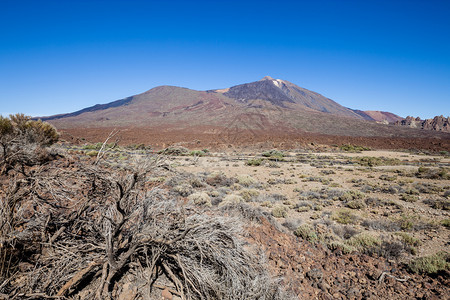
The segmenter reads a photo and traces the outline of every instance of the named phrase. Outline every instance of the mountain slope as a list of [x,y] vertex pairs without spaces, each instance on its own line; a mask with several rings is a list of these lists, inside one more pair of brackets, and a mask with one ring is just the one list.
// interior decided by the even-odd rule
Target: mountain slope
[[405,119],[395,114],[389,112],[379,111],[370,111],[352,110],[356,113],[361,116],[366,120],[372,121],[383,122],[394,123],[396,122]]

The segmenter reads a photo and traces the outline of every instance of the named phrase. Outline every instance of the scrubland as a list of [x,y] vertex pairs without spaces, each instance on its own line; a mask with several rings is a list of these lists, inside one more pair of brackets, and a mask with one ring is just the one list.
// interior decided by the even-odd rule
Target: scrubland
[[161,299],[161,294],[178,299],[331,299],[428,298],[449,296],[450,157],[448,152],[433,153],[382,151],[351,145],[341,145],[322,151],[311,149],[267,149],[254,151],[234,149],[221,152],[177,146],[156,150],[147,145],[119,146],[113,143],[74,145],[60,141],[55,144],[29,140],[22,148],[35,147],[16,160],[4,160],[0,182],[0,298],[10,299]]

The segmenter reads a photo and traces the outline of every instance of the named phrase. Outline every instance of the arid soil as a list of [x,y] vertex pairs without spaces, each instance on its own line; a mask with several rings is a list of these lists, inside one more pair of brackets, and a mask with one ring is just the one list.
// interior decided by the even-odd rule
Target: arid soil
[[[377,149],[419,149],[433,151],[450,151],[450,135],[443,133],[438,138],[434,137],[422,137],[400,138],[345,136],[305,133],[291,133],[284,130],[259,131],[252,129],[227,129],[210,127],[181,130],[154,127],[150,128],[140,127],[131,127],[129,128],[119,128],[120,132],[118,135],[120,144],[126,145],[143,143],[156,149],[160,149],[174,145],[180,145],[190,148],[207,148],[217,150],[222,150],[231,148],[268,149],[272,148],[287,149],[303,148],[313,144],[312,149],[317,149],[317,145],[329,146],[334,145],[350,144],[367,146]],[[62,138],[73,143],[82,144],[86,142],[103,142],[115,128],[75,128],[61,130]]]
[[[221,151],[205,151],[215,146],[192,135],[192,142],[180,144],[158,155],[153,148],[166,147],[169,143],[153,144],[149,147],[139,146],[143,139],[128,140],[124,134],[120,143],[132,142],[132,146],[107,148],[95,166],[101,145],[87,144],[87,138],[76,138],[77,143],[60,143],[51,150],[58,154],[47,164],[23,170],[12,170],[0,178],[2,200],[10,195],[12,179],[21,182],[24,203],[18,202],[25,213],[5,244],[20,245],[22,233],[32,232],[32,239],[42,240],[41,246],[29,249],[30,256],[19,257],[13,278],[0,283],[0,299],[8,299],[8,291],[22,299],[57,297],[57,293],[73,300],[92,297],[104,283],[101,264],[109,259],[102,235],[86,235],[87,245],[81,234],[91,219],[94,225],[108,209],[105,203],[114,203],[115,184],[130,185],[129,173],[134,167],[144,169],[147,162],[158,161],[158,166],[148,170],[139,187],[129,198],[139,207],[140,195],[162,195],[159,201],[169,198],[190,210],[196,209],[207,217],[238,216],[246,229],[240,235],[248,249],[261,249],[267,259],[266,264],[273,276],[281,276],[281,286],[298,299],[446,299],[450,297],[449,249],[450,197],[450,159],[447,153],[424,154],[402,151],[362,151],[338,147],[315,140],[298,142],[277,140],[252,146],[244,140],[230,144],[215,144]],[[160,299],[162,290],[173,291],[173,299],[181,299],[179,286],[167,277],[156,281],[157,288],[149,290],[144,256],[135,253],[108,292],[122,299]],[[131,221],[125,228],[116,247],[127,246],[127,233],[133,232],[135,224]],[[61,261],[68,265],[60,278],[51,283],[45,280],[46,273],[59,274],[55,267],[63,270]],[[93,131],[89,141],[104,140],[107,131]],[[431,262],[420,264],[424,258],[443,255],[437,266]],[[288,151],[273,149],[276,145],[295,145]],[[158,137],[166,141],[169,137],[141,132],[143,136]],[[73,257],[73,261],[61,260],[60,256]],[[121,258],[129,252],[116,250]],[[350,140],[362,146],[361,140]],[[177,143],[174,136],[170,144]],[[63,137],[68,142],[70,135]]]

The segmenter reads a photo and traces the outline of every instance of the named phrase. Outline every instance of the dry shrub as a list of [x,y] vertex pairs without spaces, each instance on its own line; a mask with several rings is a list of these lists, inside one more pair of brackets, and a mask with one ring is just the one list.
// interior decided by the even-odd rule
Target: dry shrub
[[[291,299],[281,289],[278,281],[269,275],[263,254],[256,248],[244,243],[243,218],[227,216],[218,210],[205,213],[193,206],[179,202],[166,190],[157,188],[147,191],[145,187],[147,168],[133,172],[115,173],[100,166],[88,166],[80,164],[72,168],[43,168],[19,184],[11,186],[11,197],[1,197],[1,216],[11,214],[17,222],[2,218],[1,255],[16,265],[4,267],[10,272],[2,271],[0,279],[0,294],[19,295],[24,298],[75,297],[87,299],[115,299],[119,297],[122,287],[129,283],[139,283],[137,298],[150,293],[154,298],[163,287],[169,287],[173,293],[184,299]],[[21,234],[16,234],[19,227]]]

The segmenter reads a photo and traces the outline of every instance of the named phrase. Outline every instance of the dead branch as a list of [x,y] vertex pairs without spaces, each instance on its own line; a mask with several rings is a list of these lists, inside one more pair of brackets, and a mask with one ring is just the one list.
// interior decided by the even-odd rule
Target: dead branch
[[71,288],[75,286],[88,274],[96,267],[102,264],[100,263],[102,262],[91,262],[87,267],[82,270],[81,270],[74,275],[58,292],[56,296],[64,296],[67,291]]
[[385,278],[385,276],[387,276],[394,279],[395,280],[401,282],[405,282],[409,279],[411,278],[407,277],[403,278],[398,278],[394,276],[387,273],[388,272],[383,272],[380,276],[378,280],[380,282],[378,283],[383,283]]
[[103,158],[106,153],[106,152],[105,148],[109,140],[120,132],[119,130],[115,129],[114,130],[110,132],[110,133],[106,139],[103,143],[99,151],[98,152],[96,159],[94,163],[94,165],[97,165],[101,158]]

